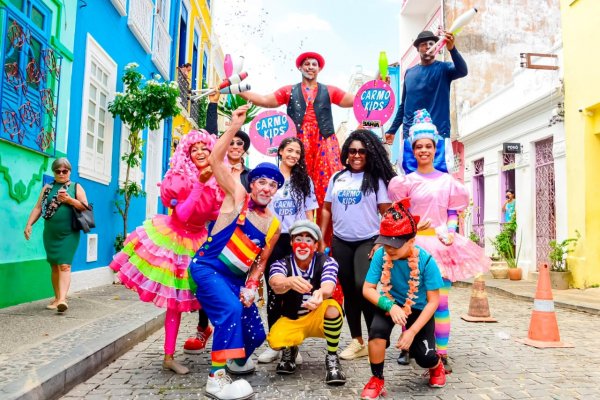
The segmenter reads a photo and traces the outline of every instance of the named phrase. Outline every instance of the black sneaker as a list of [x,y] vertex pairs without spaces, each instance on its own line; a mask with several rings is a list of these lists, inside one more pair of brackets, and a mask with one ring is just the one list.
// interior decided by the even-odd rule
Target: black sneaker
[[442,362],[443,363],[446,374],[448,374],[452,372],[452,364],[449,359],[447,355],[440,355]]
[[343,371],[342,371],[340,362],[337,354],[326,354],[326,371],[327,371],[325,380],[326,384],[336,386],[344,385],[346,382],[346,377]]
[[282,354],[281,359],[276,368],[276,373],[284,375],[293,374],[296,370],[296,365],[295,361],[298,353],[298,349],[297,345],[292,347],[287,347],[282,350]]
[[409,365],[410,363],[410,356],[408,351],[404,350],[402,350],[397,360],[398,364],[403,365]]

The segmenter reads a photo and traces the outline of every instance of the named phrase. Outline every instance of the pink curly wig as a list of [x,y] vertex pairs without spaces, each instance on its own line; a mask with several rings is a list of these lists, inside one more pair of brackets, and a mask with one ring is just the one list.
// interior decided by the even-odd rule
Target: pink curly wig
[[183,136],[170,160],[170,167],[165,176],[167,176],[172,173],[179,173],[189,177],[190,179],[195,180],[197,179],[200,172],[190,157],[190,150],[193,145],[200,142],[204,143],[211,152],[216,142],[217,137],[202,129],[200,130],[191,130],[190,132]]

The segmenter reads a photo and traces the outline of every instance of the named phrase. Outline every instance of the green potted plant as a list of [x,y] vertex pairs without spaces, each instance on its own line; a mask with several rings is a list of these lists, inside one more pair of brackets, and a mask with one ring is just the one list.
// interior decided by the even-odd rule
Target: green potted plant
[[517,246],[515,240],[517,228],[516,218],[513,217],[510,221],[504,224],[501,231],[495,238],[490,240],[495,249],[495,250],[498,255],[506,264],[508,268],[508,275],[511,280],[520,280],[522,277],[522,271],[518,264],[520,253],[521,243],[522,239]]
[[146,79],[137,69],[139,65],[135,63],[130,63],[125,66],[125,71],[122,78],[125,91],[116,93],[114,100],[109,103],[108,109],[114,118],[118,117],[129,129],[128,137],[129,149],[121,158],[127,165],[123,186],[118,188],[115,206],[123,221],[123,231],[115,237],[114,247],[116,252],[121,250],[128,231],[128,219],[130,206],[134,198],[146,196],[140,184],[131,178],[131,173],[133,169],[140,166],[144,157],[142,133],[145,129],[158,130],[161,121],[177,115],[180,111],[176,101],[179,96],[179,90],[176,82],[161,81],[160,75],[156,75],[151,79]]
[[576,245],[581,236],[579,232],[575,230],[576,237],[568,238],[560,242],[556,240],[550,240],[549,245],[551,250],[548,256],[551,264],[550,267],[550,273],[551,285],[553,289],[564,290],[569,288],[569,284],[571,277],[571,273],[568,269],[568,265],[566,259],[568,254],[573,252]]

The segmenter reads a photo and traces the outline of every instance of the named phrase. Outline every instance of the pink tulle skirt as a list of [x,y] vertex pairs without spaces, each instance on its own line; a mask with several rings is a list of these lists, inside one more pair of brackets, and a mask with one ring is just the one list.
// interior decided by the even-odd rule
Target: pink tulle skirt
[[444,278],[448,279],[453,282],[470,278],[480,273],[487,272],[491,266],[491,262],[490,258],[486,256],[483,248],[461,235],[455,233],[453,245],[447,246],[443,244],[436,235],[416,235],[416,244],[430,253],[435,260]]
[[115,256],[109,267],[116,271],[119,279],[125,286],[137,292],[141,300],[145,302],[153,302],[156,306],[170,309],[180,312],[188,312],[198,310],[200,306],[195,295],[196,286],[188,271],[188,266],[195,252],[204,242],[207,236],[205,227],[191,231],[176,225],[170,216],[158,215],[148,220],[127,236],[123,249]]

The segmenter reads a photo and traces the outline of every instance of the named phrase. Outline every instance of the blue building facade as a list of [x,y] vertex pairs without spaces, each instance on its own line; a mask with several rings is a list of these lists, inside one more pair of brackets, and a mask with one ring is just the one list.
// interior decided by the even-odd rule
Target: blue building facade
[[[88,234],[84,235],[75,256],[72,269],[75,274],[73,280],[74,289],[112,282],[112,273],[107,266],[113,257],[115,237],[123,230],[122,219],[116,210],[117,190],[124,180],[126,167],[120,156],[128,151],[128,128],[118,119],[114,120],[107,108],[115,93],[125,91],[121,80],[127,64],[136,63],[140,72],[148,79],[157,75],[168,80],[174,75],[175,66],[172,57],[174,32],[177,32],[176,17],[180,2],[165,0],[112,0],[108,1],[89,1],[78,7],[74,46],[75,62],[72,75],[71,105],[69,123],[68,156],[73,166],[72,180],[80,183],[85,188],[89,202],[93,204],[97,227]],[[129,232],[142,223],[145,218],[157,213],[159,209],[159,183],[163,174],[169,150],[164,144],[171,129],[170,121],[165,121],[157,131],[143,131],[145,157],[140,168],[132,171],[132,177],[139,182],[148,195],[133,200],[129,208],[128,225]]]

